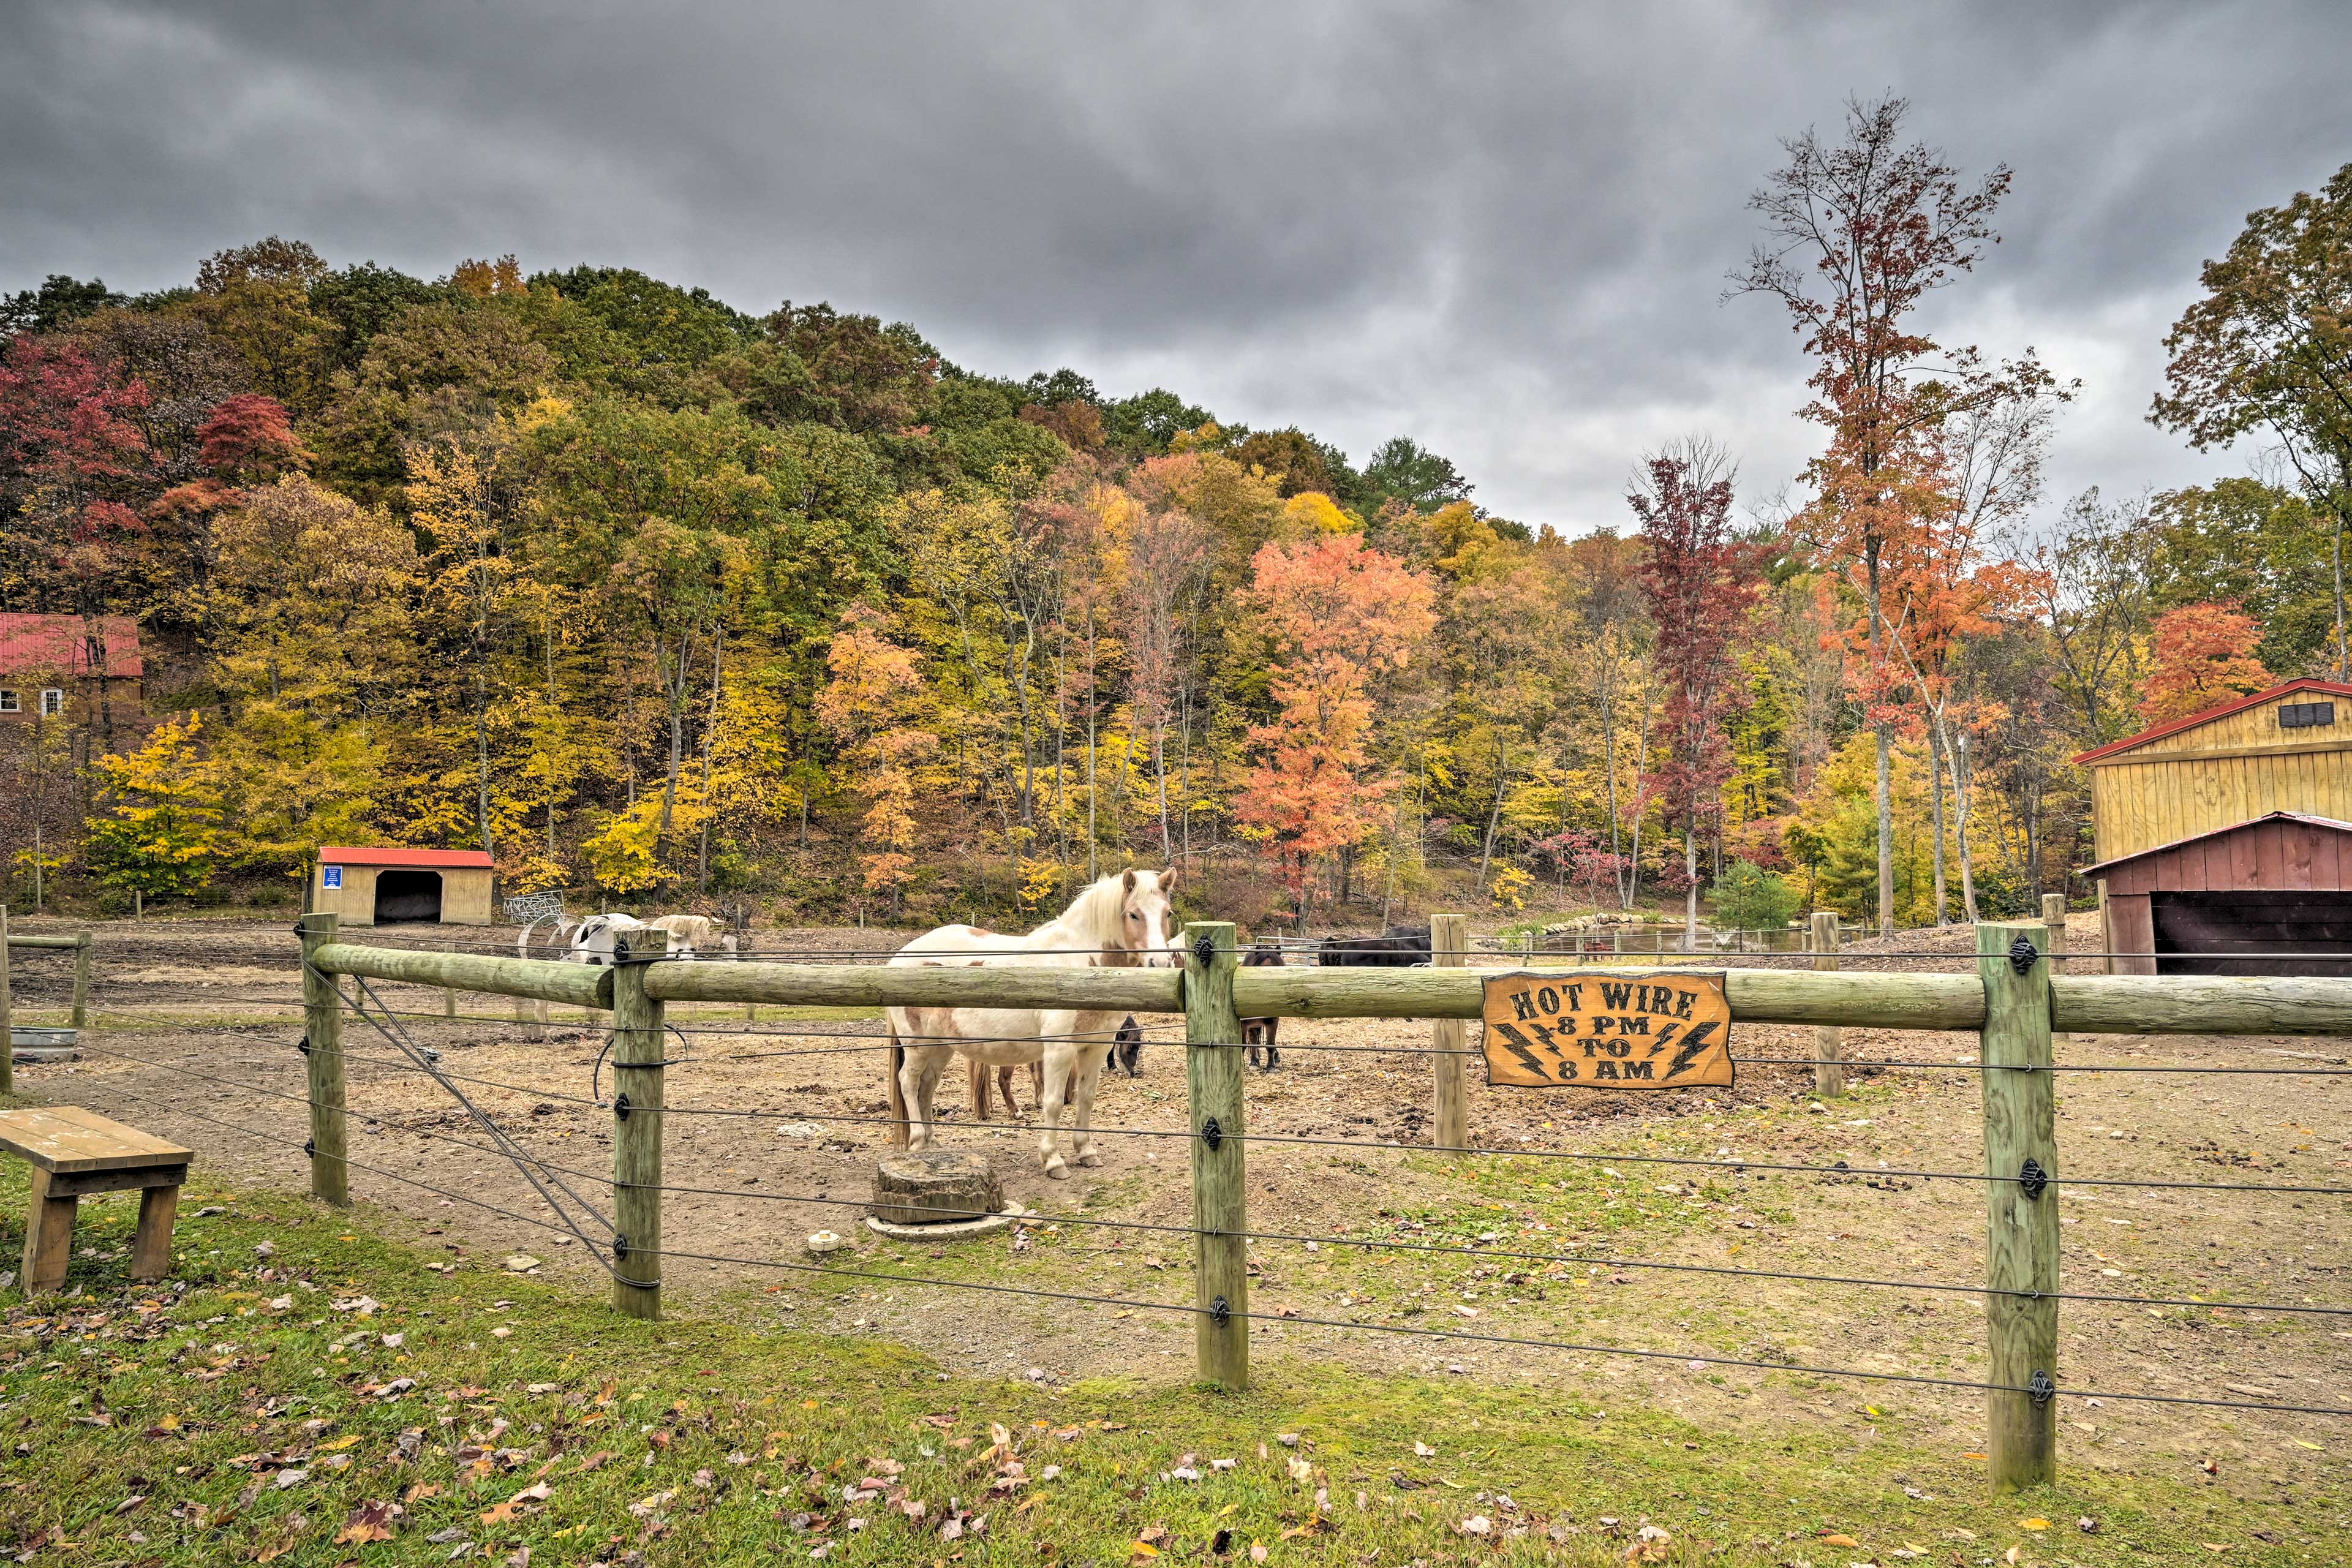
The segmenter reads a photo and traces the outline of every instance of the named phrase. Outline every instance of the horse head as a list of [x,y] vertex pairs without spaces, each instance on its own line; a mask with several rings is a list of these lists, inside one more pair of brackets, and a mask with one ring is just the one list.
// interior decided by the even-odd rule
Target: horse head
[[1106,934],[1105,947],[1120,949],[1132,955],[1128,961],[1147,967],[1182,967],[1183,954],[1171,895],[1176,874],[1172,868],[1165,870],[1129,869],[1118,879],[1118,919],[1116,935]]

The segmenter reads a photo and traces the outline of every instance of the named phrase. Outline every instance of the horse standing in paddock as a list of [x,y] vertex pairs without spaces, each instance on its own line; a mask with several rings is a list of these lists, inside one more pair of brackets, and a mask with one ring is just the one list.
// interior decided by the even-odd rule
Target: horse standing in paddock
[[1142,1028],[1131,1015],[1125,1019],[1115,1033],[1112,1060],[1131,1079],[1139,1078],[1139,1059],[1144,1042]]
[[[1247,1047],[1248,1064],[1270,1072],[1279,1066],[1279,1055],[1277,1046],[1278,1018],[1268,1016],[1239,1019],[1242,1041]],[[1242,961],[1243,967],[1286,966],[1279,941],[1272,938],[1261,938],[1255,942]]]
[[[937,1085],[950,1055],[959,1052],[983,1068],[1037,1063],[1040,1070],[1041,1160],[1047,1176],[1066,1177],[1067,1166],[1057,1146],[1065,1101],[1075,1113],[1073,1152],[1081,1166],[1100,1164],[1090,1130],[1093,1098],[1105,1058],[1115,1040],[1110,1014],[1064,1008],[961,1008],[892,1006],[885,1009],[891,1047],[890,1114],[906,1127],[906,1147],[914,1152],[929,1146]],[[892,967],[964,965],[982,967],[1177,967],[1181,962],[1170,899],[1174,871],[1133,870],[1100,879],[1081,891],[1061,915],[1024,937],[1006,937],[965,925],[942,926],[914,940],[889,961]]]
[[691,960],[697,957],[698,950],[716,950],[719,945],[716,924],[710,917],[688,914],[675,914],[657,917],[642,922],[646,928],[666,931],[670,936],[669,956]]
[[620,934],[641,928],[645,923],[631,916],[618,913],[601,913],[586,917],[572,931],[569,957],[573,962],[609,966],[614,963],[616,941]]
[[1324,939],[1317,956],[1321,966],[1370,967],[1414,967],[1430,965],[1433,952],[1431,930],[1428,926],[1416,927],[1391,926],[1380,936],[1336,936]]

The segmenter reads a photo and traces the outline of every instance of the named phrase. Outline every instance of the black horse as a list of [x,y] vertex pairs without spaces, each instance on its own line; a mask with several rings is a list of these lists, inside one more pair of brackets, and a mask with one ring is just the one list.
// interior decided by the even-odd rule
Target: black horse
[[1432,939],[1430,928],[1391,926],[1380,936],[1337,936],[1324,939],[1318,951],[1318,962],[1321,966],[1406,967],[1427,965],[1432,962]]
[[[1265,1071],[1275,1070],[1279,1062],[1277,1040],[1278,1018],[1269,1016],[1240,1019],[1243,1043],[1246,1046],[1248,1063]],[[1271,938],[1262,938],[1255,942],[1242,962],[1244,967],[1286,966],[1279,942]]]

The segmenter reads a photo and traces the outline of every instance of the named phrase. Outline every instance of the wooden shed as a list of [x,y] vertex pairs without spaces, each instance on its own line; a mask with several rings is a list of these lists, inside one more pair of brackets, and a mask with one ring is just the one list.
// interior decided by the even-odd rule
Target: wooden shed
[[401,922],[426,922],[487,925],[491,920],[494,865],[490,856],[482,850],[438,850],[388,847],[329,847],[321,848],[311,891],[311,910],[338,914],[344,927]]
[[2113,973],[2142,974],[2352,975],[2352,822],[2276,810],[2255,819],[2100,863],[2087,869],[2101,884]]
[[2109,863],[2281,811],[2338,821],[2352,820],[2352,686],[2315,679],[2298,679],[2143,731],[2075,756],[2091,773],[2095,859]]

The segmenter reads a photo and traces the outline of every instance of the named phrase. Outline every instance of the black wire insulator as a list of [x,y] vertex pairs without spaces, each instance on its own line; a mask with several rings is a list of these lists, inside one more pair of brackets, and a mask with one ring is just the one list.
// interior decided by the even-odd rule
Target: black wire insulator
[[2051,1179],[2050,1174],[2034,1158],[2030,1156],[2023,1162],[2019,1177],[2020,1189],[2029,1200],[2038,1200],[2047,1189]]
[[2016,973],[2021,976],[2029,973],[2041,955],[2029,938],[2021,935],[2013,941],[2008,952],[2009,962]]

